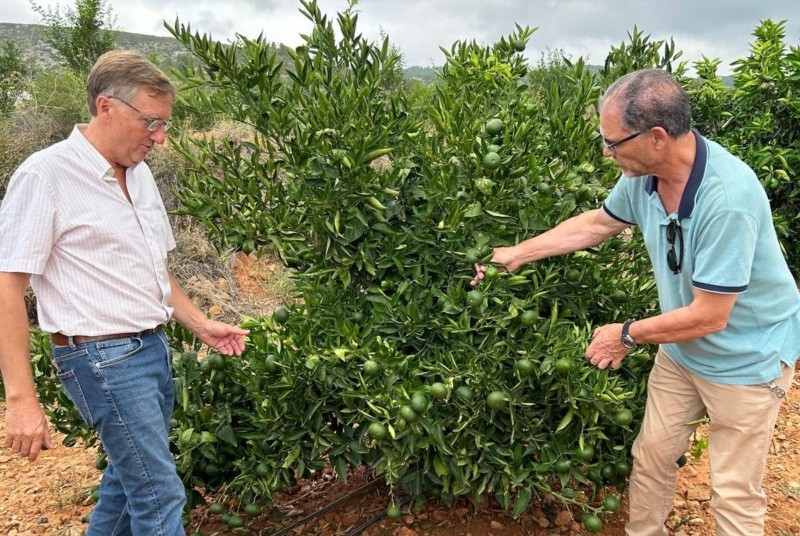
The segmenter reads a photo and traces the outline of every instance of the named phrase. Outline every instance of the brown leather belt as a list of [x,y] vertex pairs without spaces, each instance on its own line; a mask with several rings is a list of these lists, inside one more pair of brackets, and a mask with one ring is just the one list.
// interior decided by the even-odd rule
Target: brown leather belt
[[160,324],[154,328],[141,331],[137,333],[123,333],[95,336],[83,336],[77,335],[71,337],[73,343],[70,343],[70,337],[61,333],[55,333],[51,334],[52,341],[55,345],[62,346],[66,346],[72,344],[81,344],[121,338],[128,338],[157,333],[163,330],[164,324]]

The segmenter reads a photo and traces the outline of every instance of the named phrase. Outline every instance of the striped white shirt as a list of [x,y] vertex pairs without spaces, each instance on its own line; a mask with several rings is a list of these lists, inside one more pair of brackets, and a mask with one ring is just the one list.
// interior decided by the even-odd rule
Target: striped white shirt
[[30,156],[11,177],[5,198],[0,206],[0,272],[31,273],[31,285],[37,297],[39,322],[42,331],[76,335],[92,336],[141,331],[167,321],[172,316],[170,283],[166,264],[168,251],[176,246],[164,206],[150,170],[144,162],[128,169],[126,177],[131,203],[126,199],[109,163],[88,141],[81,132],[85,125],[77,125],[67,139]]

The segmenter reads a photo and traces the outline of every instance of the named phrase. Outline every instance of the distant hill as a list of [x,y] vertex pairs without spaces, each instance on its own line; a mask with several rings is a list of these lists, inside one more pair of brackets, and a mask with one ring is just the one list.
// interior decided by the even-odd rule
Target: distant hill
[[[176,38],[125,32],[119,32],[116,41],[117,48],[134,50],[147,57],[155,56],[162,68],[175,67],[188,64],[192,61],[192,56]],[[25,55],[26,60],[41,68],[46,68],[57,64],[61,61],[56,52],[42,38],[43,25],[4,23],[0,22],[0,45],[9,40],[21,47]],[[419,79],[427,82],[435,80],[434,68],[413,66],[405,69],[406,77]],[[272,44],[279,49],[278,53],[286,63],[290,58],[282,49],[282,45]]]
[[[155,54],[164,68],[187,63],[192,57],[177,40],[171,37],[163,37],[124,32],[118,32],[116,43],[119,48],[135,50],[146,57]],[[27,60],[33,60],[36,66],[47,68],[60,62],[58,55],[42,38],[43,25],[0,23],[0,43],[11,40],[21,47]]]

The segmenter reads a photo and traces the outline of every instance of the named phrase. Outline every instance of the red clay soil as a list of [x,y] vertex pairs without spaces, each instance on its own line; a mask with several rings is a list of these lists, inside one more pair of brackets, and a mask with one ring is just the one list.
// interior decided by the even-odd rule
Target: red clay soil
[[[99,482],[100,474],[94,466],[95,450],[60,445],[62,437],[55,433],[57,448],[42,453],[37,461],[32,464],[0,449],[0,534],[6,536],[36,535],[79,536],[87,527],[81,519],[91,511],[91,487]],[[542,497],[517,519],[492,502],[477,506],[466,500],[457,502],[449,508],[431,501],[415,514],[405,513],[400,519],[391,521],[384,518],[361,533],[366,536],[524,536],[562,536],[583,534],[574,514],[559,503]],[[765,486],[769,499],[767,536],[800,536],[800,387],[797,380],[780,413],[769,460]],[[270,535],[369,482],[371,475],[363,469],[353,473],[345,484],[326,471],[278,496],[275,509],[265,508],[261,514],[246,518],[246,528],[234,530],[226,527],[203,506],[194,510],[188,532],[195,531],[207,536],[220,534]],[[678,488],[669,522],[673,534],[680,536],[708,536],[716,534],[711,513],[708,461],[706,453],[698,461],[692,460],[680,470]],[[382,513],[388,504],[388,492],[384,486],[377,485],[360,495],[342,503],[315,520],[290,531],[290,535],[346,536],[354,528]],[[624,503],[622,512],[605,520],[604,536],[622,536],[627,507]],[[0,402],[0,436],[4,436],[5,405]],[[225,506],[234,509],[238,506],[228,501]],[[209,502],[219,499],[210,495]]]

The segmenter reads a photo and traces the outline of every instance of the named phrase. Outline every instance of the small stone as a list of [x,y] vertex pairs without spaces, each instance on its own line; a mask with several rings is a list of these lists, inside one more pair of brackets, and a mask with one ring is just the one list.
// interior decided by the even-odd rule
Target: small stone
[[469,514],[469,510],[466,508],[458,508],[453,511],[453,515],[457,518],[462,519],[466,518]]
[[347,526],[353,526],[357,524],[360,518],[360,516],[356,513],[346,513],[342,518],[342,523]]
[[443,510],[436,510],[432,513],[432,517],[435,521],[439,522],[443,522],[445,521],[449,518],[448,517],[447,513]]
[[566,510],[562,510],[556,515],[555,522],[556,526],[563,527],[569,526],[572,523],[573,519],[570,511]]
[[35,522],[38,524],[48,524],[49,522],[48,518],[44,516],[40,516],[35,518]]
[[551,525],[550,524],[549,520],[545,517],[541,516],[543,517],[536,517],[535,520],[538,525],[542,528],[547,528]]
[[490,524],[490,528],[494,530],[501,530],[505,527],[504,526],[503,524],[495,520],[492,520]]

